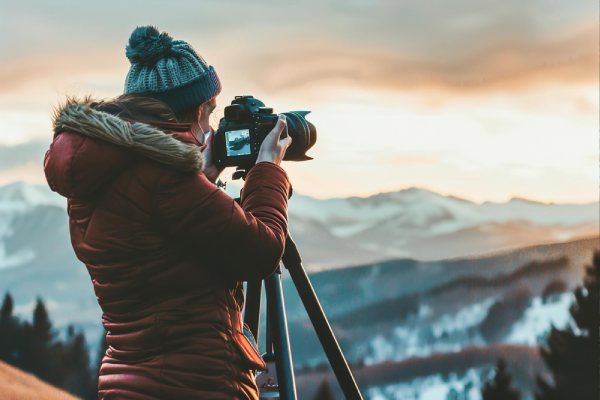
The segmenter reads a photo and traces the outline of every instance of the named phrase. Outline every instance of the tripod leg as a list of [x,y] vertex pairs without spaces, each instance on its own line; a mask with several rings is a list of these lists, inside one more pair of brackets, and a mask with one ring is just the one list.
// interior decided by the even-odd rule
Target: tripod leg
[[266,325],[265,348],[267,353],[271,353],[274,354],[274,331],[276,328],[276,321],[273,319],[275,318],[269,307],[269,302],[274,300],[269,300],[269,291],[267,281],[265,281],[265,289],[267,300],[267,306]]
[[266,279],[265,285],[267,296],[267,306],[269,329],[273,344],[276,360],[277,378],[279,386],[279,391],[280,399],[285,400],[297,400],[295,380],[293,368],[292,356],[287,325],[281,278],[281,272],[278,271]]
[[283,263],[288,270],[313,326],[345,396],[347,399],[358,400],[363,398],[333,332],[331,328],[310,281],[302,265],[301,257],[293,240],[288,235],[285,251],[283,258]]
[[260,313],[262,284],[262,280],[257,281],[248,281],[246,289],[246,300],[244,312],[244,321],[248,326],[258,343],[260,317]]

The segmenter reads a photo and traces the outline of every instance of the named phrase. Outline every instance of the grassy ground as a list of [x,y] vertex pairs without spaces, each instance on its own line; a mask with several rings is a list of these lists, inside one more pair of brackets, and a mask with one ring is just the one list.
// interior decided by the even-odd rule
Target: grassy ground
[[36,400],[40,399],[53,400],[73,400],[77,398],[50,385],[40,380],[34,376],[24,372],[0,361],[0,389],[2,399],[9,400]]

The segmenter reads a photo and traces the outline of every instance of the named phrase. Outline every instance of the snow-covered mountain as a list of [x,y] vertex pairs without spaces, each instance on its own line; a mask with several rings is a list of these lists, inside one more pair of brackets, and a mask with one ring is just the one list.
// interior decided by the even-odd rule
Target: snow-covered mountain
[[[442,195],[422,189],[413,188],[362,198],[356,197],[321,200],[295,193],[290,202],[290,232],[298,244],[308,270],[355,265],[395,258],[410,258],[429,260],[481,255],[508,249],[544,243],[560,242],[598,234],[600,217],[598,203],[580,204],[545,204],[522,199],[513,199],[504,203],[476,203],[455,197]],[[26,264],[40,255],[41,248],[56,240],[56,250],[63,258],[70,250],[68,237],[58,233],[67,231],[66,200],[52,192],[45,186],[18,182],[0,187],[0,269]],[[55,255],[46,253],[44,257],[51,260]]]
[[[441,352],[450,356],[466,346],[488,346],[495,340],[503,346],[531,347],[546,331],[551,322],[560,325],[565,324],[570,296],[567,291],[580,282],[583,265],[589,262],[592,249],[598,247],[598,203],[577,205],[544,204],[518,199],[503,203],[476,203],[419,189],[409,189],[370,197],[321,200],[295,194],[290,203],[290,229],[299,246],[317,292],[350,361],[362,360],[369,368],[388,362],[403,363],[412,357],[421,357],[425,362]],[[90,345],[96,346],[101,332],[100,312],[86,269],[76,258],[70,244],[65,199],[50,191],[46,186],[16,183],[0,187],[0,295],[9,290],[14,297],[17,315],[30,319],[36,296],[43,298],[56,327],[62,330],[68,323],[84,329]],[[314,333],[308,324],[290,282],[286,280],[284,285],[295,358],[300,366],[323,360]],[[528,287],[528,302],[500,338],[487,337],[481,327],[493,319],[490,312],[503,298],[510,298],[512,287]],[[401,393],[440,379],[432,369],[432,376],[418,375],[401,384],[380,385],[371,392],[373,399],[391,392]],[[563,292],[551,302],[542,298],[545,287],[557,278],[566,285]],[[532,260],[548,262],[547,268],[523,267]],[[459,380],[475,381],[468,376],[449,383],[459,388]],[[571,241],[580,236],[597,236],[593,239]],[[537,243],[554,243],[546,246],[524,247]],[[569,261],[552,262],[565,255]],[[521,250],[499,251],[517,247]],[[447,256],[453,260],[438,261]],[[438,386],[447,389],[447,382]],[[494,253],[485,257],[474,255]]]
[[322,200],[299,195],[293,196],[290,203],[290,230],[306,256],[307,264],[313,268],[342,266],[402,257],[430,260],[478,255],[530,245],[565,241],[580,237],[598,234],[599,212],[598,203],[580,204],[546,204],[516,198],[504,203],[487,202],[479,204],[455,197],[442,195],[422,189],[412,188],[395,192],[380,194],[365,198],[356,197]]
[[15,301],[15,314],[30,320],[36,297],[41,297],[45,302],[53,322],[61,330],[69,324],[75,324],[86,331],[87,337],[96,343],[101,331],[100,322],[100,310],[96,300],[88,274],[84,266],[76,259],[70,243],[65,199],[50,191],[46,186],[28,184],[20,182],[0,187],[0,295],[10,291]]

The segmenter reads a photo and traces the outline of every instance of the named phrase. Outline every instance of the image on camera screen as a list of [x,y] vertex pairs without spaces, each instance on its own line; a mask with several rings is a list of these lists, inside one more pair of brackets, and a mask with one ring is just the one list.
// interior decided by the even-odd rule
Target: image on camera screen
[[248,129],[243,129],[241,130],[227,131],[225,134],[226,136],[227,156],[238,156],[247,155],[251,154],[250,139],[250,133]]

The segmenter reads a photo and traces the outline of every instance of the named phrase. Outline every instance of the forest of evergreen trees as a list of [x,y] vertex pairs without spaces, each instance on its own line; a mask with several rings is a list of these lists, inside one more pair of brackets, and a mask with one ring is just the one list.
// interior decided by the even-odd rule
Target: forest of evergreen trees
[[[62,340],[52,325],[43,301],[38,298],[31,322],[22,320],[13,315],[14,301],[8,292],[4,298],[0,311],[0,359],[22,370],[29,372],[50,383],[84,399],[96,399],[97,378],[99,362],[105,349],[103,344],[96,360],[90,360],[84,334],[69,326]],[[536,377],[536,400],[596,400],[600,398],[599,364],[600,358],[598,337],[600,330],[599,286],[600,274],[600,251],[593,255],[593,264],[587,267],[583,285],[574,291],[575,300],[570,309],[572,324],[562,329],[552,327],[545,346],[540,349],[542,356],[550,375]],[[494,377],[482,387],[482,400],[521,400],[521,394],[511,386],[511,376],[504,359],[499,359]],[[327,382],[323,382],[316,395],[316,399],[332,399],[331,390]]]
[[[92,368],[85,338],[83,332],[77,332],[72,325],[67,328],[64,339],[60,339],[58,333],[53,327],[43,301],[38,298],[33,312],[32,321],[23,321],[13,315],[13,309],[14,303],[11,294],[7,293],[4,298],[0,311],[0,359],[24,371],[30,372],[39,378],[84,399],[97,399],[97,366]],[[93,360],[96,365],[99,360]]]

